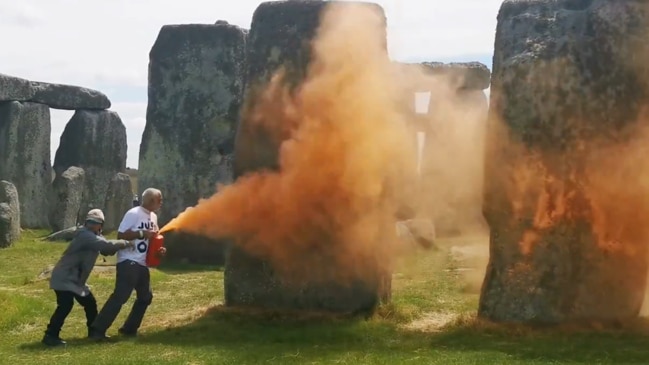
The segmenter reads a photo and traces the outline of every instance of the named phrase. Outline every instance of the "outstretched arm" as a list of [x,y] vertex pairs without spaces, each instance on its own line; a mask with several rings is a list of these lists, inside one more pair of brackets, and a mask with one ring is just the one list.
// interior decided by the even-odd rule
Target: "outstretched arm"
[[129,247],[133,247],[133,244],[131,242],[122,240],[106,240],[103,236],[91,235],[87,244],[90,248],[95,251],[99,251],[102,255],[107,256],[112,256],[118,251]]
[[147,239],[151,237],[155,232],[156,231],[146,230],[133,230],[127,229],[124,231],[119,231],[117,235],[118,240],[119,239],[128,240],[143,239]]

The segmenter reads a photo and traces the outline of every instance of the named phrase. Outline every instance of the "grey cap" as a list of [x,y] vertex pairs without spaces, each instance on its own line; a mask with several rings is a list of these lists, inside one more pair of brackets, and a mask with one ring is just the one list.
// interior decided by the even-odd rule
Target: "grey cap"
[[88,212],[86,217],[86,221],[95,222],[93,223],[103,224],[105,219],[104,216],[103,212],[99,209],[93,209]]

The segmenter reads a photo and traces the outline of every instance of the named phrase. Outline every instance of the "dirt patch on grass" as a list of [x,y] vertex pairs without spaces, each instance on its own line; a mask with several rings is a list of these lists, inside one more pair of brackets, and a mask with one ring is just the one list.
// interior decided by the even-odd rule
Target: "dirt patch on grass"
[[208,305],[206,306],[201,306],[188,310],[184,310],[161,315],[150,316],[147,323],[142,326],[144,328],[150,328],[154,327],[159,328],[170,328],[182,326],[195,320],[207,314],[214,305]]
[[436,332],[440,331],[449,324],[455,321],[459,318],[459,315],[455,313],[445,312],[431,312],[425,314],[419,318],[411,322],[404,325],[403,329],[411,331],[424,332]]

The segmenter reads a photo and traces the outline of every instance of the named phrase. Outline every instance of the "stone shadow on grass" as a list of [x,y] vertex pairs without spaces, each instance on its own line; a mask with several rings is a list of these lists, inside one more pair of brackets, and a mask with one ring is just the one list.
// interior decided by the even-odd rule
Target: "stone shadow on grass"
[[[260,311],[249,309],[232,309],[221,306],[210,308],[204,315],[192,322],[181,326],[168,328],[157,332],[145,333],[138,337],[138,342],[179,346],[212,347],[239,351],[243,348],[253,349],[262,357],[272,358],[282,353],[299,351],[303,355],[318,355],[348,351],[400,351],[393,346],[390,350],[388,344],[382,341],[391,338],[395,330],[392,325],[367,322],[361,318],[350,315],[333,315],[325,313],[305,313],[273,311]],[[376,338],[367,335],[367,331],[358,329],[366,325],[371,327],[372,332],[384,334]]]
[[184,346],[209,347],[239,351],[243,349],[253,349],[262,357],[274,358],[279,354],[298,351],[302,356],[320,356],[351,352],[390,353],[392,357],[409,356],[414,352],[441,349],[453,352],[494,352],[506,354],[524,361],[567,362],[585,364],[599,363],[647,365],[649,357],[649,322],[641,321],[619,329],[605,330],[597,326],[590,328],[537,328],[494,325],[474,320],[453,323],[433,332],[406,330],[394,323],[384,320],[366,320],[349,316],[335,316],[324,314],[302,314],[245,310],[214,307],[196,320],[188,324],[151,333],[145,333],[138,337],[137,342]]
[[159,266],[155,268],[163,273],[171,275],[178,274],[190,273],[213,272],[224,272],[224,266],[218,265],[196,264],[183,263],[175,262],[164,262]]
[[439,332],[428,334],[431,346],[466,352],[498,352],[508,354],[524,361],[545,361],[553,363],[562,361],[587,364],[600,363],[644,365],[649,363],[649,320],[639,319],[626,323],[575,323],[551,326],[500,325],[476,319],[465,319],[448,325]]

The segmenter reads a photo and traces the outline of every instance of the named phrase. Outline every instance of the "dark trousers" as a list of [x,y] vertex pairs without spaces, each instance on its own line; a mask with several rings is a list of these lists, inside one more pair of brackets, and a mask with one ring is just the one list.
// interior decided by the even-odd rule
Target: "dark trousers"
[[116,265],[116,280],[115,289],[105,304],[92,325],[93,330],[103,334],[112,324],[121,310],[122,306],[126,303],[134,290],[136,291],[136,299],[130,313],[120,330],[129,333],[136,333],[140,326],[146,311],[151,302],[153,297],[150,285],[150,276],[149,269],[130,260],[126,260]]
[[46,334],[58,338],[62,327],[64,324],[65,320],[71,311],[75,300],[84,308],[87,326],[90,326],[94,321],[97,315],[97,302],[91,291],[87,296],[83,297],[71,291],[61,291],[55,290],[57,306],[53,314],[47,327]]

